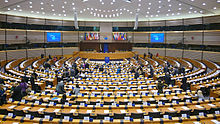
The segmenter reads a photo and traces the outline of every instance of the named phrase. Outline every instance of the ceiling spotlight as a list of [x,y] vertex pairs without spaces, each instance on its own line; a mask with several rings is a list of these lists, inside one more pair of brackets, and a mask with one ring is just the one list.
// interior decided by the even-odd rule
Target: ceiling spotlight
[[126,2],[131,3],[133,1],[129,0],[123,0]]

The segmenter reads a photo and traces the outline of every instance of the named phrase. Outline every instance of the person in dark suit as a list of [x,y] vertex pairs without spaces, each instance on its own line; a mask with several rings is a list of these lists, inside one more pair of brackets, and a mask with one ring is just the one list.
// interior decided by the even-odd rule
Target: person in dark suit
[[149,78],[153,78],[154,74],[154,71],[152,67],[150,65],[150,74]]
[[31,89],[35,91],[36,90],[35,81],[34,74],[32,74],[30,78],[31,85]]
[[4,80],[5,79],[0,78],[0,84],[1,84],[5,85]]
[[44,68],[47,69],[47,68],[51,69],[51,65],[50,64],[46,62],[44,65]]
[[0,84],[0,105],[7,103],[6,102],[6,96],[5,89],[4,89],[2,84]]
[[19,86],[17,86],[14,88],[12,96],[13,100],[18,101],[20,101],[22,99],[22,95],[21,91],[22,93],[21,89],[22,90],[21,86],[17,85]]
[[144,60],[146,57],[146,53],[144,53]]
[[184,74],[184,77],[182,79],[182,83],[181,88],[185,91],[190,89],[190,85],[191,84],[187,83],[187,79]]
[[62,99],[61,97],[60,103],[63,104],[68,101],[66,99],[66,94],[63,94]]
[[160,79],[157,84],[158,93],[163,93],[163,89],[166,85],[167,88],[167,84],[164,84]]
[[85,68],[89,69],[89,63],[86,63],[85,66]]
[[171,78],[169,73],[167,72],[165,75],[164,79],[165,83],[165,84],[169,85],[171,81]]
[[139,76],[139,75],[138,71],[136,71],[134,77],[136,80]]
[[104,69],[102,65],[99,69],[100,72],[103,72]]
[[169,72],[168,66],[166,64],[164,68],[164,73],[165,73]]

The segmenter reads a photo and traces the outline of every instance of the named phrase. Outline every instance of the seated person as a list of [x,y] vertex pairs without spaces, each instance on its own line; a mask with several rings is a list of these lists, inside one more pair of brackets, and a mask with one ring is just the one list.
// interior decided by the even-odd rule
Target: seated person
[[66,92],[64,88],[64,83],[65,82],[62,81],[58,82],[58,83],[56,87],[56,92],[60,94],[62,94],[66,93]]
[[169,85],[171,82],[171,78],[169,72],[166,72],[165,77],[164,75],[164,80],[167,85]]
[[163,89],[165,85],[167,88],[168,85],[164,83],[160,80],[159,80],[157,84],[158,93],[163,93]]
[[121,69],[120,66],[117,70],[116,74],[117,74],[121,73]]
[[7,103],[6,102],[6,96],[4,88],[2,84],[0,84],[0,105]]
[[63,94],[62,99],[61,97],[60,103],[63,104],[68,101],[66,99],[66,94]]
[[187,83],[187,79],[184,74],[184,77],[182,79],[182,83],[181,88],[185,91],[189,90],[190,89],[190,85],[191,84]]
[[197,94],[198,99],[205,99],[201,90],[199,90],[198,89]]
[[20,101],[22,98],[21,89],[22,89],[20,85],[16,86],[12,92],[14,92],[12,94],[12,98],[16,101]]
[[0,84],[1,84],[5,85],[4,80],[5,79],[0,78]]

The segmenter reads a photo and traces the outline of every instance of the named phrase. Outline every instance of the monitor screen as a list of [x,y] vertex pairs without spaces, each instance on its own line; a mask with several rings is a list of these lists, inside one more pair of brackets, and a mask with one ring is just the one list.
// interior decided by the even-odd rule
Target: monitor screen
[[121,40],[127,40],[127,34],[125,33],[113,33],[113,39],[117,41],[119,40],[123,41]]
[[61,33],[59,32],[47,32],[47,42],[60,42],[61,40]]
[[164,33],[151,33],[151,42],[154,43],[154,42],[159,43],[163,43],[164,41]]
[[85,40],[99,40],[99,33],[85,33]]

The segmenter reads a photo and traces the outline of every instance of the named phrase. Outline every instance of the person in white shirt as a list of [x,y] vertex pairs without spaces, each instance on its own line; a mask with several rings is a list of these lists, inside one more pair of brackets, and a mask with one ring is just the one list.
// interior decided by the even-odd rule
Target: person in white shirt
[[73,91],[73,94],[78,95],[80,92],[80,88],[78,84],[76,84],[76,86]]

